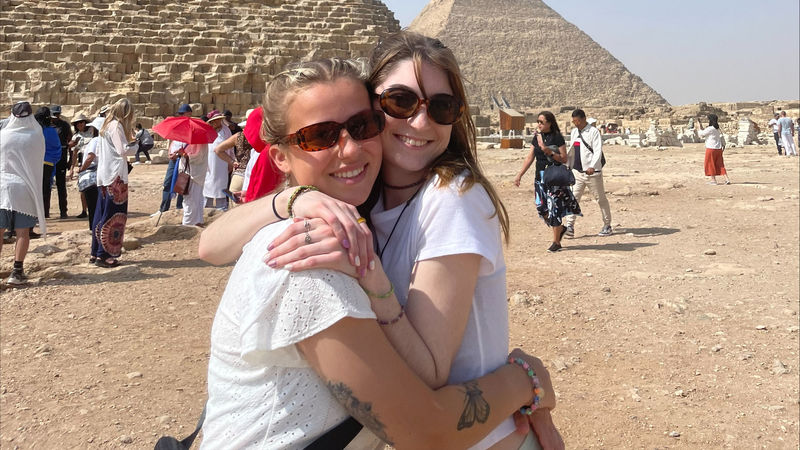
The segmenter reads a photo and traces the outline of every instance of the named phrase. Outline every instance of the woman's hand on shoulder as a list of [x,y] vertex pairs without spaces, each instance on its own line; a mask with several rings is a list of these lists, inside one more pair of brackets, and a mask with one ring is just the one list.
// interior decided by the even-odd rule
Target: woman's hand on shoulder
[[[372,234],[364,219],[360,215],[356,207],[317,191],[308,191],[297,197],[293,205],[294,217],[320,218],[327,224],[341,247],[345,249],[351,265],[358,268],[359,272],[368,267],[374,267],[373,261],[374,255]],[[273,247],[278,247],[290,236],[283,233],[273,241]]]
[[293,223],[277,237],[269,247],[264,259],[265,264],[273,268],[284,268],[294,272],[312,269],[329,269],[338,271],[357,278],[361,269],[350,263],[347,251],[333,232],[333,228],[322,219],[316,218],[309,219],[295,218]]

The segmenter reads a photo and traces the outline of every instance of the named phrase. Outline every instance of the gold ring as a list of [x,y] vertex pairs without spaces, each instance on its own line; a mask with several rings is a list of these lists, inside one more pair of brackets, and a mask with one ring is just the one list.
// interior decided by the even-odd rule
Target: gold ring
[[360,223],[365,223],[367,221],[364,217],[360,217],[357,219],[357,223],[362,224]]

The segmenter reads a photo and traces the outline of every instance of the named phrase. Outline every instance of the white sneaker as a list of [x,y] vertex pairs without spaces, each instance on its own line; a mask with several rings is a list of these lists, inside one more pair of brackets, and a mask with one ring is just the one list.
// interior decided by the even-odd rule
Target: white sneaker
[[154,217],[159,216],[163,213],[160,211],[156,211],[156,212],[150,215],[150,217]]
[[136,161],[131,164],[133,165],[137,165],[142,164],[138,161]]
[[27,277],[21,272],[16,271],[12,271],[11,275],[9,277],[6,281],[6,284],[13,286],[21,286],[27,284]]
[[147,160],[144,164],[149,165],[151,164],[151,160]]

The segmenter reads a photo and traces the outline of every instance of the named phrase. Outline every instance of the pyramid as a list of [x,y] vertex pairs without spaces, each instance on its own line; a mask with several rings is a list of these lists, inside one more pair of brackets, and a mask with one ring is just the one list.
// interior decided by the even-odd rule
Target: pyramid
[[3,0],[0,21],[0,116],[6,117],[15,101],[31,101],[34,106],[60,104],[67,119],[80,112],[93,115],[102,106],[125,96],[134,103],[137,116],[147,128],[155,117],[173,115],[179,103],[192,103],[196,114],[214,109],[230,109],[237,117],[261,101],[267,80],[293,60],[333,56],[352,57],[367,56],[381,35],[398,30],[399,25],[393,14],[380,0],[241,0],[234,2],[213,2],[201,0]]
[[570,23],[540,0],[432,0],[411,24],[408,29],[439,39],[454,50],[466,81],[471,104],[489,107],[493,95],[503,107],[503,97],[515,108],[553,108],[559,106],[649,108],[669,105],[665,99],[625,67],[621,62],[574,25]]

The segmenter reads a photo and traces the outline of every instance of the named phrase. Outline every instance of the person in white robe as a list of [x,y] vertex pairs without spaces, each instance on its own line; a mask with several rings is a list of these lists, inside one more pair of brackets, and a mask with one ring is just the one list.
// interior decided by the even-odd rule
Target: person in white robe
[[[12,115],[0,124],[0,236],[8,229],[14,228],[16,233],[14,264],[11,274],[5,283],[16,286],[25,284],[27,277],[24,272],[23,265],[30,241],[30,230],[38,220],[41,234],[46,236],[46,225],[41,185],[45,144],[42,129],[33,116],[29,102],[18,102],[12,108]],[[2,241],[0,241],[0,253],[2,250]]]
[[[214,148],[219,144],[231,137],[231,130],[226,126],[224,126],[224,115],[217,113],[208,119],[208,123],[217,131],[218,135],[215,141],[208,146],[208,167],[203,190],[203,195],[206,199],[205,207],[216,207],[227,211],[228,204],[228,200],[223,191],[228,188],[229,178],[229,164],[214,152]],[[232,150],[231,148],[229,157],[233,158]]]

